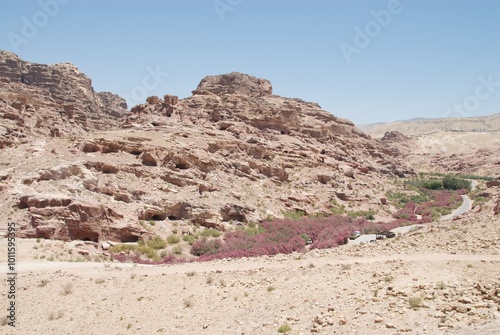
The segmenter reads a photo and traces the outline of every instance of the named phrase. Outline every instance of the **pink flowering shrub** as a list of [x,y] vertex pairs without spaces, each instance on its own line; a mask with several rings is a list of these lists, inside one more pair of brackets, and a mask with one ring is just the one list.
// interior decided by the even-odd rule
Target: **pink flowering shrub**
[[[394,219],[390,222],[373,222],[363,217],[355,219],[349,216],[333,215],[328,217],[314,218],[303,217],[297,220],[287,219],[262,222],[257,230],[238,230],[225,233],[222,239],[209,239],[203,236],[192,245],[190,253],[198,258],[189,261],[206,261],[225,258],[232,258],[251,257],[267,255],[286,254],[303,251],[308,240],[312,240],[311,249],[322,249],[335,247],[346,243],[352,232],[357,230],[366,234],[379,232],[392,229],[404,225],[432,222],[434,218],[462,204],[461,194],[465,194],[467,190],[423,190],[426,194],[419,203],[413,202],[407,202],[400,210],[393,214]],[[143,258],[139,252],[111,254],[113,258],[121,262],[133,262],[143,264],[170,264],[184,262],[189,260],[177,258],[173,255],[169,255],[159,261]]]
[[[429,190],[423,189],[421,190],[429,195],[430,200],[418,203],[412,202],[406,203],[403,208],[393,214],[393,217],[399,220],[403,220],[411,224],[432,222],[434,218],[436,218],[447,210],[451,210],[458,207],[462,202],[461,195],[466,193],[467,190],[457,190],[453,191],[445,190]],[[418,219],[417,215],[422,216]]]

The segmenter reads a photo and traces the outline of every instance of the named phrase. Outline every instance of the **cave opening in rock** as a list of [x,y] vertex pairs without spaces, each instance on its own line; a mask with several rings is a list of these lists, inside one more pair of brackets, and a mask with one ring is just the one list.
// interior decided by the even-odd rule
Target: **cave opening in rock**
[[166,214],[155,214],[151,216],[150,220],[157,221],[162,221],[166,219]]
[[139,236],[122,236],[121,238],[121,242],[123,243],[138,242],[139,238]]
[[229,216],[229,220],[226,221],[229,221],[246,222],[247,220],[245,215],[243,214],[230,214]]
[[174,215],[171,215],[167,217],[169,218],[168,219],[172,221],[182,220],[180,219],[182,218]]
[[186,170],[190,167],[185,163],[179,163],[175,164],[175,167],[178,169],[182,170]]

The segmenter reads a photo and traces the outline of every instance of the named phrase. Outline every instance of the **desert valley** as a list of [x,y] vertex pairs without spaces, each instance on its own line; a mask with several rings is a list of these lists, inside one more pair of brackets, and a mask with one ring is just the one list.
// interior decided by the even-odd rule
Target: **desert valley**
[[[180,99],[166,91],[163,97],[150,96],[141,104],[129,107],[124,99],[110,92],[94,92],[91,79],[70,63],[50,65],[31,63],[8,51],[0,51],[0,266],[2,305],[0,334],[360,334],[500,334],[500,114],[485,117],[414,120],[360,127],[323,109],[316,103],[275,95],[270,81],[238,72],[205,76],[188,98]],[[15,328],[9,325],[8,298],[8,227],[14,227],[16,256]]]

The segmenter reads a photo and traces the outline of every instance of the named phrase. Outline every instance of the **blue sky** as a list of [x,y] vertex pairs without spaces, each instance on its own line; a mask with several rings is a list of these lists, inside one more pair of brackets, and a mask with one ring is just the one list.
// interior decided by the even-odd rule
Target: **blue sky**
[[110,91],[126,97],[130,105],[143,102],[142,96],[172,94],[187,98],[204,76],[238,71],[271,80],[275,94],[317,102],[326,110],[360,124],[424,117],[473,116],[500,113],[500,1],[496,0],[308,0],[180,0],[176,1],[86,0],[2,0],[0,6],[0,49],[15,52],[23,59],[38,63],[72,62],[91,78],[96,91]]

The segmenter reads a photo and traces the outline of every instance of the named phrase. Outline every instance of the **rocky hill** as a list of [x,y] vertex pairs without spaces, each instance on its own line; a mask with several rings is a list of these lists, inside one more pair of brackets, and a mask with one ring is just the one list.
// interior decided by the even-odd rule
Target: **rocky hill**
[[109,93],[95,93],[88,78],[71,64],[43,65],[26,63],[13,54],[1,52],[0,75],[4,84],[0,91],[0,107],[3,148],[0,152],[2,215],[21,224],[21,236],[64,239],[134,241],[144,234],[165,234],[190,231],[195,225],[225,230],[250,221],[258,221],[270,217],[283,217],[288,211],[322,215],[330,213],[333,204],[344,204],[353,209],[381,208],[387,178],[402,177],[415,173],[398,158],[399,152],[387,150],[382,143],[361,132],[350,121],[338,118],[320,108],[317,104],[273,95],[270,81],[235,72],[203,78],[191,97],[183,99],[168,95],[161,99],[154,96],[126,113],[123,100]]
[[364,131],[375,138],[380,138],[389,150],[400,153],[414,166],[418,166],[420,171],[458,173],[465,175],[477,175],[498,178],[500,174],[500,113],[488,116],[435,119],[419,119],[361,126]]
[[75,66],[68,63],[51,65],[35,64],[21,60],[17,55],[4,51],[0,51],[0,110],[2,121],[0,128],[0,148],[10,144],[27,142],[33,136],[41,135],[54,137],[65,136],[96,130],[116,128],[121,118],[127,111],[126,101],[114,94],[106,92],[96,93],[93,88],[91,80]]

